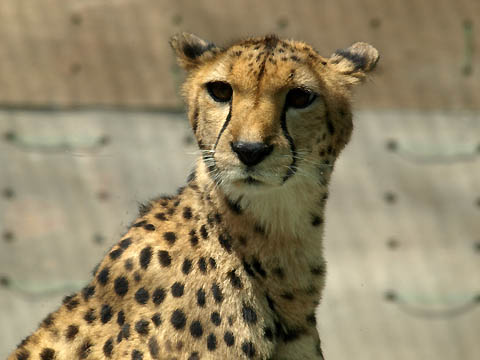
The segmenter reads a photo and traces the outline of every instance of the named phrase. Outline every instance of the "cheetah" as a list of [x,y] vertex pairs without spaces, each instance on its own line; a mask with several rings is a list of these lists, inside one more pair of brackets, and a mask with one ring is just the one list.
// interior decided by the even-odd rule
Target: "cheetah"
[[188,106],[188,118],[199,147],[198,160],[185,186],[179,189],[176,195],[159,197],[140,207],[139,217],[94,270],[92,281],[80,291],[64,298],[61,307],[46,317],[35,332],[23,340],[9,360],[116,359],[273,359],[278,360],[323,359],[320,339],[316,326],[315,310],[320,301],[326,274],[322,245],[324,214],[329,182],[336,158],[349,141],[353,127],[350,100],[352,86],[364,80],[379,59],[378,51],[367,43],[356,43],[325,58],[304,42],[280,39],[275,35],[245,39],[222,48],[191,34],[183,33],[173,37],[170,42],[180,65],[188,73],[182,90]]

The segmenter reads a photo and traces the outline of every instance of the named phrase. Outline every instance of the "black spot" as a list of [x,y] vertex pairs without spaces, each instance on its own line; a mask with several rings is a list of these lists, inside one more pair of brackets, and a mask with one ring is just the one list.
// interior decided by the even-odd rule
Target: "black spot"
[[110,321],[113,315],[112,307],[107,304],[103,304],[100,313],[100,317],[103,324],[104,322],[104,324]]
[[154,324],[156,327],[160,326],[162,322],[161,315],[159,313],[155,313],[152,317],[151,319]]
[[75,338],[79,331],[79,327],[76,325],[69,325],[65,333],[65,337],[67,341],[71,341]]
[[239,241],[242,246],[246,246],[247,245],[247,241],[246,237],[242,236],[240,236],[239,239]]
[[184,290],[184,284],[183,284],[179,282],[176,282],[172,285],[171,290],[172,296],[176,297],[180,297],[183,296]]
[[227,273],[227,274],[233,287],[237,289],[242,289],[243,287],[243,285],[241,279],[236,275],[234,270],[232,270]]
[[142,278],[140,273],[137,270],[134,274],[134,279],[136,282],[140,282]]
[[216,303],[221,303],[223,300],[223,295],[221,290],[217,283],[214,283],[212,286],[212,292],[214,299]]
[[91,308],[85,313],[84,318],[85,321],[90,324],[97,319],[96,318],[96,317],[94,309]]
[[166,214],[159,212],[161,213],[157,213],[155,214],[155,218],[157,218],[157,219],[162,221],[166,221],[167,219],[165,215]]
[[171,257],[168,251],[162,250],[161,249],[158,253],[159,260],[160,264],[164,267],[166,267],[170,266],[171,262]]
[[152,300],[155,305],[160,305],[164,300],[166,296],[166,293],[164,289],[159,287],[155,289],[152,295]]
[[260,234],[265,235],[265,230],[261,225],[257,224],[254,225],[254,230],[255,232]]
[[124,324],[119,335],[120,336],[128,340],[130,335],[130,325],[128,324]]
[[290,301],[294,300],[295,297],[294,297],[293,293],[289,292],[286,292],[282,294],[281,295],[282,298]]
[[16,356],[16,360],[28,360],[30,357],[30,352],[28,350],[22,349],[18,351]]
[[130,246],[132,242],[132,238],[130,237],[128,238],[126,238],[121,241],[120,241],[119,245],[122,249],[126,249]]
[[122,254],[124,250],[120,248],[117,248],[109,253],[109,257],[113,260],[115,260],[119,258]]
[[142,320],[144,319],[137,321],[135,324],[135,330],[141,335],[148,335],[149,331],[149,322],[146,320]]
[[200,338],[203,334],[203,328],[200,322],[201,321],[193,321],[190,326],[190,331],[191,335],[195,338]]
[[185,259],[182,265],[182,272],[186,275],[188,275],[190,273],[192,265],[192,261],[189,259]]
[[108,282],[109,276],[109,269],[108,267],[104,267],[98,274],[97,279],[100,284],[104,286]]
[[154,358],[158,358],[159,352],[159,346],[157,340],[153,337],[152,336],[149,340],[148,345],[149,351],[153,359]]
[[217,341],[216,336],[212,333],[208,335],[207,340],[207,348],[209,351],[213,351],[216,349],[217,345]]
[[251,277],[255,277],[255,274],[250,264],[243,260],[242,262],[244,269],[249,276]]
[[272,341],[273,341],[273,332],[271,328],[270,327],[266,327],[264,330],[264,335],[267,340]]
[[312,219],[311,222],[312,226],[315,226],[316,227],[322,224],[323,223],[323,219],[320,216],[316,215],[312,215]]
[[152,249],[149,245],[148,247],[143,248],[140,253],[140,257],[139,259],[140,265],[143,269],[147,269],[149,264],[151,260],[152,254]]
[[219,326],[221,323],[221,317],[219,313],[215,311],[211,313],[211,321],[214,325]]
[[303,329],[285,329],[287,330],[282,330],[279,335],[280,335],[283,341],[287,343],[298,339],[300,336],[301,335],[305,333],[305,330]]
[[242,213],[242,209],[239,203],[239,200],[238,202],[234,202],[234,201],[228,198],[226,198],[226,201],[229,208],[232,212],[238,215]]
[[280,279],[284,279],[285,278],[285,274],[283,269],[279,267],[277,267],[272,270],[272,271],[274,274],[275,275]]
[[131,271],[133,268],[133,264],[132,259],[129,259],[125,260],[124,266],[127,271]]
[[172,314],[170,319],[171,323],[175,329],[180,330],[181,330],[185,327],[186,321],[186,317],[184,313],[181,309],[176,309]]
[[136,300],[138,304],[144,305],[148,302],[150,295],[149,297],[149,293],[146,289],[142,287],[143,288],[138,289],[136,293],[135,294],[135,300]]
[[137,350],[133,350],[131,354],[131,359],[134,360],[143,360],[143,353],[141,351]]
[[203,239],[207,239],[208,237],[208,232],[206,228],[206,226],[204,223],[200,228],[200,233]]
[[146,230],[149,231],[155,231],[155,227],[154,225],[149,223],[150,224],[146,224],[142,227]]
[[55,351],[51,348],[44,348],[41,352],[40,354],[41,360],[53,360],[55,357]]
[[311,268],[311,272],[313,275],[320,276],[325,276],[326,272],[326,270],[325,265],[318,265]]
[[207,268],[206,259],[203,257],[201,257],[198,262],[198,266],[200,271],[205,274],[207,270]]
[[307,323],[311,324],[312,325],[316,325],[316,320],[315,313],[310,313],[312,314],[307,315],[306,319]]
[[89,355],[91,352],[93,344],[89,341],[91,340],[87,340],[79,347],[78,352],[79,359],[86,359]]
[[275,304],[274,302],[268,294],[266,294],[266,298],[269,308],[273,311],[275,311]]
[[145,220],[138,222],[132,225],[134,227],[141,227],[143,226],[148,222]]
[[176,236],[174,232],[165,232],[163,235],[164,239],[171,245],[173,245],[174,244],[176,240]]
[[211,256],[209,259],[209,263],[212,269],[216,269],[216,263],[215,258],[214,260]]
[[189,360],[200,360],[200,358],[198,352],[192,352],[188,359]]
[[48,328],[53,324],[55,318],[53,314],[54,313],[49,313],[46,318],[42,321],[41,326],[41,327]]
[[335,133],[335,129],[333,124],[329,118],[327,116],[327,123],[326,121],[327,127],[327,128],[330,134],[333,135]]
[[220,234],[218,240],[222,247],[229,253],[233,252],[232,251],[231,239],[230,235],[226,234]]
[[187,219],[188,220],[192,218],[192,209],[189,207],[185,207],[183,210],[183,215],[184,219]]
[[139,204],[139,216],[142,217],[148,213],[149,213],[152,208],[152,203],[149,202],[145,204]]
[[215,221],[219,224],[222,222],[222,218],[221,214],[217,213],[215,213],[214,217]]
[[256,352],[253,343],[249,341],[244,341],[241,346],[241,348],[243,352],[248,358],[252,358],[254,357]]
[[109,358],[111,357],[113,350],[113,338],[109,338],[105,343],[103,347],[103,352],[106,357]]
[[200,307],[204,307],[206,302],[206,294],[204,290],[200,288],[197,292],[196,294],[197,298],[197,303]]
[[233,333],[230,331],[226,331],[224,334],[224,338],[225,344],[229,347],[233,346],[235,341],[235,339]]
[[190,236],[190,242],[193,247],[195,247],[198,243],[198,238],[195,232],[195,230],[191,230],[189,234]]
[[82,293],[82,294],[84,301],[88,301],[95,293],[95,287],[93,286],[87,286],[83,288]]
[[119,326],[123,326],[125,322],[125,315],[123,311],[124,310],[122,310],[118,312],[117,317],[117,323]]
[[251,307],[245,304],[243,304],[242,311],[242,315],[245,322],[251,324],[255,324],[257,321],[257,315],[254,309]]
[[122,277],[117,277],[114,282],[114,289],[116,294],[120,296],[124,296],[128,291],[129,285],[128,281],[125,277],[121,276]]
[[252,262],[253,267],[258,274],[264,278],[268,275],[267,274],[265,270],[263,268],[261,264],[258,259],[254,258],[253,257]]
[[63,303],[67,309],[68,310],[70,311],[76,308],[79,304],[79,300],[77,299],[75,294],[67,296],[63,299]]

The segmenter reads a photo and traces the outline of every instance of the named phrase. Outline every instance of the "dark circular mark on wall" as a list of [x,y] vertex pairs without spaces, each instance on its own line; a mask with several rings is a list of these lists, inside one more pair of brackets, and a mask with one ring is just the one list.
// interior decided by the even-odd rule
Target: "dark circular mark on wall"
[[102,190],[97,193],[97,198],[101,201],[106,201],[110,199],[110,194],[109,192],[105,190]]
[[9,287],[11,282],[8,276],[6,275],[0,275],[0,286],[5,287]]
[[289,22],[287,18],[286,17],[282,17],[278,19],[277,22],[278,29],[282,30],[287,28],[289,24]]
[[72,75],[76,75],[80,73],[82,70],[82,65],[78,63],[74,63],[70,65],[70,69],[69,70]]
[[15,197],[15,192],[12,188],[8,187],[6,188],[4,188],[2,192],[2,196],[6,199],[10,199],[9,200]]
[[388,139],[385,145],[386,149],[392,152],[396,152],[398,149],[398,144],[396,140],[394,139]]
[[384,297],[386,301],[395,302],[397,299],[397,295],[394,290],[388,290],[384,293]]
[[8,230],[7,230],[3,232],[2,237],[5,242],[10,243],[14,241],[15,240],[15,236],[14,233]]
[[479,209],[480,207],[480,198],[479,196],[476,200],[476,205]]
[[11,130],[6,132],[5,132],[3,136],[4,136],[5,141],[10,142],[14,142],[17,138],[17,136],[15,132]]
[[374,17],[376,18],[371,18],[369,22],[369,26],[373,29],[378,29],[381,25],[381,20],[382,19]]
[[70,19],[71,24],[78,26],[82,24],[83,20],[82,16],[78,14],[72,14],[70,18]]
[[397,199],[397,195],[394,193],[390,191],[389,191],[384,194],[384,199],[388,204],[392,204],[396,203]]
[[183,19],[181,15],[179,14],[174,14],[172,18],[172,23],[175,25],[180,25],[183,21]]
[[105,237],[101,234],[95,233],[97,234],[94,234],[93,238],[93,242],[97,244],[103,244],[105,240]]
[[474,250],[479,253],[480,253],[480,241],[479,241],[475,243],[474,246]]
[[395,238],[389,238],[387,241],[387,247],[392,250],[398,249],[397,248],[400,246],[400,242]]

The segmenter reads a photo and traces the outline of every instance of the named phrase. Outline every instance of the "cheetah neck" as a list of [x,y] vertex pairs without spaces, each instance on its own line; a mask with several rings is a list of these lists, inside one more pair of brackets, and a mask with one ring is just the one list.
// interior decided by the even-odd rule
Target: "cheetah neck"
[[210,194],[209,199],[218,199],[210,205],[223,210],[227,213],[234,213],[232,220],[239,222],[245,226],[254,227],[255,231],[263,233],[269,238],[274,239],[277,243],[285,240],[290,246],[293,241],[299,242],[312,241],[317,242],[321,241],[323,234],[324,212],[328,191],[327,184],[323,186],[318,184],[306,184],[294,178],[290,179],[288,184],[276,188],[263,191],[241,192],[227,192],[215,184],[208,174],[205,165],[200,161],[197,168],[197,180],[200,186],[205,189],[205,192]]

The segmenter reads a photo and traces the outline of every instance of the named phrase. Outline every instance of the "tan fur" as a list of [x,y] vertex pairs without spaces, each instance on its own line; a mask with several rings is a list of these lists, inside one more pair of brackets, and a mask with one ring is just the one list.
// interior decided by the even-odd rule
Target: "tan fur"
[[[46,319],[35,333],[22,342],[9,359],[204,359],[323,359],[314,313],[326,279],[322,247],[323,218],[329,180],[335,160],[350,138],[352,125],[349,97],[350,87],[372,70],[378,59],[377,50],[361,42],[326,59],[304,43],[278,39],[274,36],[244,40],[223,49],[189,34],[182,34],[173,38],[171,43],[188,75],[183,90],[189,109],[189,118],[200,146],[200,153],[195,172],[185,187],[175,196],[156,199],[142,209],[141,216],[101,262],[90,284],[82,291],[66,299],[61,307]],[[237,141],[265,143],[274,146],[272,151],[262,162],[247,170],[230,145]],[[287,93],[293,88],[304,88],[318,94],[313,103],[302,110],[284,106]],[[220,81],[230,84],[233,89],[233,99],[228,102],[217,102],[207,93],[206,83]],[[256,183],[245,181],[249,175]]]

